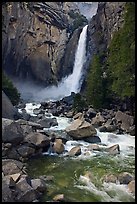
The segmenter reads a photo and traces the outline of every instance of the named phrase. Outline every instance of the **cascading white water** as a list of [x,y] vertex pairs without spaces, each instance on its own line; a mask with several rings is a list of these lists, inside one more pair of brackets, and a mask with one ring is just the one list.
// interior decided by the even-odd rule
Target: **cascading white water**
[[74,64],[73,73],[70,75],[68,77],[64,82],[64,85],[65,83],[68,88],[69,86],[69,92],[72,93],[70,92],[74,92],[76,93],[80,91],[81,86],[80,81],[82,74],[82,69],[86,59],[86,37],[87,29],[88,25],[86,25],[83,29],[80,35],[80,36],[79,40],[78,45],[75,56],[75,60]]
[[69,96],[71,93],[72,92],[78,93],[80,91],[81,85],[81,78],[83,73],[82,69],[86,59],[86,47],[87,29],[88,25],[87,25],[85,26],[84,26],[80,35],[77,48],[75,55],[75,60],[72,74],[62,79],[62,81],[57,85],[59,86],[52,86],[44,88],[39,87],[35,85],[33,85],[29,82],[26,82],[21,84],[20,82],[16,82],[15,85],[21,94],[22,98],[25,100],[33,102],[38,102],[52,100],[58,100],[66,96]]

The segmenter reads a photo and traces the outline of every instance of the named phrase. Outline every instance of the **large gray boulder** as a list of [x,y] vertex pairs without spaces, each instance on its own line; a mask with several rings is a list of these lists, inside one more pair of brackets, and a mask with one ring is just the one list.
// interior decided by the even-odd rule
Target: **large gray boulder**
[[19,118],[20,117],[22,116],[18,113],[18,111],[12,104],[10,100],[6,94],[2,91],[2,117],[4,118],[15,119],[17,116]]
[[2,181],[2,202],[14,202],[14,198],[11,190],[5,178],[3,178]]
[[20,192],[17,197],[17,199],[16,197],[17,201],[22,202],[31,202],[35,200],[36,200],[37,197],[35,189],[32,188],[28,182],[26,178],[21,178],[17,183],[16,185],[19,192]]
[[95,128],[89,123],[83,119],[77,118],[79,119],[74,120],[70,126],[69,126],[65,129],[67,133],[68,134],[74,138],[77,139],[82,139],[86,137],[95,136],[96,134],[97,133]]
[[21,173],[23,170],[23,163],[19,161],[11,159],[3,159],[2,162],[2,170],[4,175],[9,175],[17,173]]
[[23,136],[23,131],[20,125],[14,121],[10,119],[2,118],[2,140],[3,142],[12,143],[14,145],[19,144],[22,140],[23,142],[24,134]]
[[121,122],[121,128],[124,130],[129,131],[131,126],[134,124],[134,117],[120,111],[117,111],[115,118],[117,121],[117,122]]
[[46,135],[36,132],[32,132],[30,133],[25,137],[24,141],[40,148],[46,147],[50,145],[50,140]]

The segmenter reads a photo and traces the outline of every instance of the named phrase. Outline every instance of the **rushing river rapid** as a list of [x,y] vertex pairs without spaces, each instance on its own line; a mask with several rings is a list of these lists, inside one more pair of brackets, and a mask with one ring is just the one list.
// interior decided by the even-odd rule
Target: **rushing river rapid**
[[[105,175],[112,174],[117,176],[123,172],[127,172],[135,176],[135,136],[131,136],[127,134],[116,134],[105,132],[99,132],[97,128],[97,135],[100,137],[101,141],[98,145],[103,148],[105,147],[109,147],[115,144],[119,144],[120,150],[120,154],[111,155],[104,151],[90,150],[89,146],[91,144],[82,140],[68,140],[65,144],[65,150],[62,154],[52,153],[50,151],[44,152],[42,156],[38,158],[34,158],[28,161],[28,172],[30,176],[36,178],[43,175],[52,176],[54,179],[47,181],[47,189],[44,194],[41,201],[45,202],[50,201],[58,194],[64,194],[66,201],[75,202],[135,202],[135,197],[128,189],[127,184],[120,184],[118,180],[117,183],[107,182],[103,179]],[[58,126],[51,127],[46,129],[48,131],[53,131],[58,134],[62,134],[64,130],[67,126],[71,124],[72,119],[64,117],[56,117],[58,122]],[[69,157],[66,152],[75,146],[81,146],[81,154],[78,156]],[[32,115],[33,115],[33,109],[40,106],[39,104],[33,105],[30,103],[26,105],[26,111]]]

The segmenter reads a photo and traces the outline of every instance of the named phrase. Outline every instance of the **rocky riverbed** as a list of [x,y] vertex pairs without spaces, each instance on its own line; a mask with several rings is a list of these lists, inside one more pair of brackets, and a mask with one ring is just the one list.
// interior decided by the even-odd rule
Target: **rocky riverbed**
[[[135,129],[134,118],[127,112],[122,112],[119,110],[110,110],[104,109],[100,110],[96,110],[91,107],[88,108],[82,112],[77,113],[72,108],[72,104],[70,98],[65,98],[60,101],[53,102],[43,102],[39,104],[32,103],[24,104],[19,104],[18,109],[21,117],[15,120],[4,118],[2,118],[2,202],[35,202],[41,199],[43,193],[46,194],[48,182],[51,179],[47,174],[33,179],[27,172],[27,162],[33,158],[37,158],[43,155],[56,155],[68,158],[81,158],[93,155],[97,153],[104,152],[105,155],[116,156],[123,153],[124,139],[128,137],[130,142],[135,136]],[[134,174],[126,171],[115,175],[114,174],[104,175],[104,179],[107,183],[111,182],[114,183],[118,182],[127,185],[128,190],[134,197],[135,191],[135,181]],[[65,200],[63,194],[53,198],[53,201],[58,200],[58,201]],[[105,137],[107,133],[111,133],[107,137],[108,145],[104,145]],[[90,171],[85,175],[84,179],[90,179]],[[132,154],[134,151],[134,147],[132,147]],[[121,141],[119,140],[119,136],[121,136]],[[112,139],[114,143],[110,143]]]

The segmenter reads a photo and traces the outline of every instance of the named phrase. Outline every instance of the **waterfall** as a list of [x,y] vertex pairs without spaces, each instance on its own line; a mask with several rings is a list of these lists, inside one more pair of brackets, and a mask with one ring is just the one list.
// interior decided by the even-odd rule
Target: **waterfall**
[[83,29],[80,35],[79,42],[78,40],[78,45],[75,56],[75,60],[74,64],[73,73],[70,75],[68,77],[64,82],[64,85],[66,82],[66,86],[69,87],[70,90],[69,90],[71,94],[71,92],[75,92],[76,93],[80,91],[81,86],[80,81],[82,74],[82,69],[86,59],[86,37],[87,29],[88,25],[86,25]]
[[71,92],[79,93],[81,86],[81,78],[83,73],[82,68],[83,70],[83,66],[86,60],[86,47],[87,29],[88,25],[87,25],[85,26],[84,26],[80,35],[78,43],[77,48],[75,55],[75,58],[73,70],[72,74],[62,79],[62,81],[57,85],[59,86],[52,86],[44,88],[42,88],[28,82],[22,83],[18,82],[14,85],[17,87],[21,94],[21,97],[28,102],[33,102],[31,101],[37,102],[53,100],[59,100],[64,97],[67,96],[71,95]]

